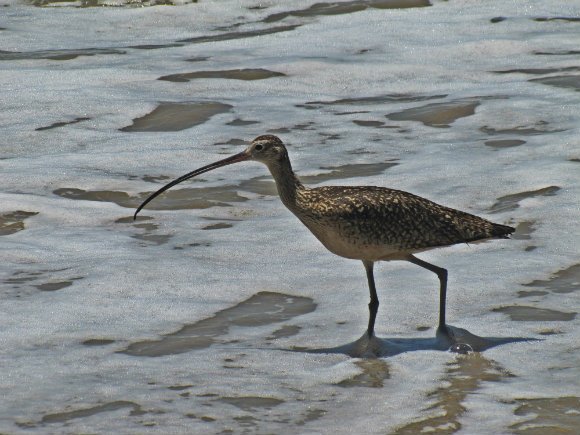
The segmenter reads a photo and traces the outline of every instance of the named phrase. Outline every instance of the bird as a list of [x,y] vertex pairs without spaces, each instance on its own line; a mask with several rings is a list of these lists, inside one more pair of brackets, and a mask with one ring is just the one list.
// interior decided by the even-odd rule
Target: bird
[[508,238],[515,229],[510,226],[495,223],[472,214],[441,205],[422,197],[405,191],[376,186],[325,186],[312,188],[303,184],[293,170],[287,149],[281,139],[273,135],[260,135],[254,139],[244,151],[194,170],[170,182],[146,198],[134,213],[134,219],[149,202],[170,188],[189,179],[224,166],[246,161],[255,161],[266,165],[274,180],[281,201],[331,253],[350,259],[360,260],[364,266],[370,295],[368,326],[363,336],[367,341],[375,339],[375,324],[379,304],[374,275],[374,265],[380,261],[406,261],[421,267],[437,275],[439,282],[439,313],[437,336],[442,337],[459,353],[466,353],[464,346],[471,347],[456,337],[456,330],[468,331],[446,325],[447,270],[418,258],[416,254],[441,247],[490,239]]

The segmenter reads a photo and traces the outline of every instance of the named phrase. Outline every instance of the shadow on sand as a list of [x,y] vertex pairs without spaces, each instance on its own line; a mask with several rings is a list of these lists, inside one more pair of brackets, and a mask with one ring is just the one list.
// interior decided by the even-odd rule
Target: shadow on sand
[[479,337],[464,329],[447,325],[447,332],[439,330],[434,338],[379,338],[375,336],[369,339],[366,333],[356,341],[332,348],[300,348],[296,347],[290,350],[298,352],[330,354],[345,354],[357,358],[371,358],[392,356],[407,352],[426,350],[432,350],[449,351],[461,354],[465,354],[473,352],[481,352],[494,347],[510,343],[540,341],[539,339],[522,337]]

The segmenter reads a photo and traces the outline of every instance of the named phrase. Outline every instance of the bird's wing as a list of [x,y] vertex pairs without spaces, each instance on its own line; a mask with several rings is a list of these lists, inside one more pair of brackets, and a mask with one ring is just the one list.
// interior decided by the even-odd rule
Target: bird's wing
[[403,249],[442,246],[494,237],[493,230],[495,224],[471,214],[440,205],[424,198],[402,191],[378,187],[351,187],[329,186],[320,188],[321,212],[326,214],[329,218],[341,223],[343,228],[371,236],[379,243],[386,243],[398,246]]

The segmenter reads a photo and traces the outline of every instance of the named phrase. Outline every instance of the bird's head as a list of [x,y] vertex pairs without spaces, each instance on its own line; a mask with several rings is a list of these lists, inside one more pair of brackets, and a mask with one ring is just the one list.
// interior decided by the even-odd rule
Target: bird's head
[[163,192],[180,183],[201,174],[223,166],[250,160],[261,162],[269,166],[288,158],[286,149],[283,143],[277,136],[271,135],[261,135],[254,139],[248,147],[244,151],[222,160],[210,164],[195,170],[176,179],[167,184],[149,196],[137,209],[134,215],[135,219],[142,208],[148,203]]
[[255,138],[250,145],[244,152],[244,153],[248,154],[250,160],[258,161],[267,165],[277,162],[286,157],[287,157],[287,151],[282,141],[277,136],[271,135],[262,135]]

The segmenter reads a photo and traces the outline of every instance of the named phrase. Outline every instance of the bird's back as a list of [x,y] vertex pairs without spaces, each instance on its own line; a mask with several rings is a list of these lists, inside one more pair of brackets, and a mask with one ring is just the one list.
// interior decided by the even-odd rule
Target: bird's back
[[311,189],[304,189],[297,198],[296,210],[292,210],[327,248],[340,255],[350,258],[361,258],[364,252],[371,252],[374,257],[380,255],[382,246],[386,257],[400,253],[411,253],[431,248],[492,238],[504,238],[514,231],[512,227],[496,224],[471,214],[440,205],[424,198],[404,191],[372,186],[327,186]]

